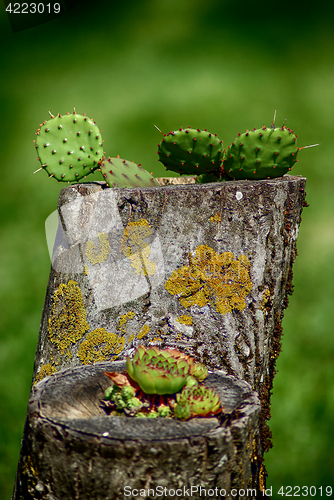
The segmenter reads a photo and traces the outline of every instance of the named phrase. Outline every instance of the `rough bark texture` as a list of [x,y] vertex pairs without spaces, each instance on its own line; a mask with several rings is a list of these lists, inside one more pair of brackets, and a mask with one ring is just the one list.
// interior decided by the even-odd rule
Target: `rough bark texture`
[[34,387],[29,403],[27,421],[24,433],[23,450],[14,500],[64,500],[77,498],[81,500],[110,500],[136,497],[132,490],[145,490],[145,497],[154,498],[159,489],[167,489],[164,498],[176,498],[172,490],[178,490],[182,498],[202,498],[204,494],[200,489],[219,492],[214,498],[225,497],[232,489],[251,488],[259,494],[262,486],[253,475],[254,449],[258,431],[258,422],[261,406],[256,394],[247,383],[218,372],[209,375],[207,385],[214,388],[220,396],[224,409],[223,415],[218,418],[194,419],[184,422],[168,419],[160,419],[108,417],[100,406],[104,391],[111,381],[104,375],[104,371],[121,371],[125,363],[115,362],[65,370],[51,377],[46,378]]
[[60,220],[35,359],[34,382],[65,368],[123,359],[139,344],[175,347],[190,354],[213,369],[218,369],[248,383],[259,395],[262,409],[253,451],[253,481],[258,484],[264,480],[263,455],[271,446],[270,433],[266,422],[270,417],[270,398],[277,357],[280,351],[281,323],[288,296],[292,291],[292,267],[296,254],[296,242],[305,195],[305,178],[286,176],[281,178],[258,181],[233,181],[200,185],[171,185],[163,179],[159,188],[110,189],[103,183],[87,183],[70,186],[61,191],[58,207]]

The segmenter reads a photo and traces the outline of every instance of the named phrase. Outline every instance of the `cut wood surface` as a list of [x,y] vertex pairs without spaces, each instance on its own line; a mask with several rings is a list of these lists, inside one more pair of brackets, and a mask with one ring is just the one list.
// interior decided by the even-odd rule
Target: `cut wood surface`
[[224,411],[222,415],[214,418],[196,418],[185,422],[169,419],[156,419],[107,416],[101,406],[105,389],[110,385],[110,380],[104,375],[104,371],[121,371],[126,367],[122,361],[68,369],[47,378],[35,385],[31,395],[23,441],[23,452],[20,465],[15,500],[32,499],[51,500],[77,499],[84,500],[109,500],[126,498],[125,493],[134,490],[146,490],[146,497],[153,498],[160,488],[167,489],[164,498],[173,498],[172,490],[192,489],[192,499],[202,498],[199,487],[207,491],[217,488],[221,495],[228,494],[234,488],[248,487],[260,492],[260,487],[255,469],[254,444],[257,440],[260,403],[256,394],[247,383],[218,372],[209,375],[206,384],[214,389],[220,396]]

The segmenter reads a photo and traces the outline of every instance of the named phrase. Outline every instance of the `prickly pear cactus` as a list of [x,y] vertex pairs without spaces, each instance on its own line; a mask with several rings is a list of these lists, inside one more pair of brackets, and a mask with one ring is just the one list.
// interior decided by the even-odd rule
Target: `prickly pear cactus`
[[182,174],[190,174],[197,175],[215,173],[219,177],[223,157],[222,142],[216,135],[209,133],[206,129],[203,131],[190,128],[186,129],[181,128],[177,131],[172,131],[165,135],[158,147],[159,161],[168,169]]
[[37,139],[34,141],[38,156],[44,170],[46,170],[50,177],[55,177],[58,181],[69,182],[78,181],[98,168],[98,161],[103,157],[103,143],[100,131],[95,122],[83,115],[76,114],[75,108],[72,114],[68,113],[63,116],[59,114],[56,116],[51,115],[51,119],[43,123],[37,131]]
[[211,173],[209,174],[202,174],[196,177],[195,183],[201,184],[204,183],[219,182],[221,181],[232,180],[224,174],[223,170],[221,170],[221,175],[219,176],[216,175]]
[[223,165],[226,173],[231,179],[260,179],[280,177],[289,171],[297,160],[297,154],[299,149],[296,144],[297,136],[290,129],[283,126],[279,128],[272,127],[267,129],[264,125],[261,129],[254,129],[238,136],[226,152]]
[[110,187],[128,188],[137,187],[157,187],[159,185],[152,175],[139,165],[130,161],[118,157],[116,158],[105,158],[98,163],[104,178]]

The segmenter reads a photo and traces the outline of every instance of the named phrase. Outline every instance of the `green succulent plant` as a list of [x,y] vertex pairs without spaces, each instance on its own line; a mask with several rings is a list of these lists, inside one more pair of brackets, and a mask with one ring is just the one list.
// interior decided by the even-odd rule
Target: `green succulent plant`
[[161,351],[154,346],[147,349],[143,346],[139,346],[134,355],[132,362],[129,356],[127,358],[127,370],[128,374],[140,387],[146,394],[156,394],[160,395],[169,394],[173,394],[177,392],[186,384],[187,378],[190,373],[189,357],[176,350],[165,349]]
[[207,379],[208,374],[208,370],[206,366],[201,363],[196,363],[191,365],[190,374],[190,375],[194,377],[199,381],[201,382],[205,380],[206,377]]
[[164,418],[170,417],[172,413],[170,408],[167,405],[161,404],[157,409],[158,416]]
[[203,385],[197,385],[199,386],[188,387],[184,387],[181,393],[176,394],[176,404],[174,408],[174,414],[177,418],[185,420],[192,417],[201,416],[201,417],[210,416],[219,413],[221,410],[221,405],[219,397],[213,390]]
[[178,419],[183,420],[187,420],[191,418],[192,416],[192,408],[190,403],[186,401],[185,402],[181,404],[177,404],[174,409],[174,416]]

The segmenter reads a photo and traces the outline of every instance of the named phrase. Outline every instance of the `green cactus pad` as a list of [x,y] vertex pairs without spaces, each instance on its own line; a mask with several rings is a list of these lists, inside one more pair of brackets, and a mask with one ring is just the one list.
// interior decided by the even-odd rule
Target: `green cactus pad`
[[228,180],[230,180],[230,178],[226,176],[222,169],[221,176],[218,177],[217,175],[211,173],[209,174],[202,174],[196,177],[195,183],[200,184],[205,183],[220,182]]
[[71,114],[52,116],[50,120],[44,122],[37,131],[37,138],[35,142],[38,156],[43,168],[49,175],[62,182],[75,182],[91,173],[98,168],[98,163],[103,155],[103,143],[100,131],[95,122],[83,115],[78,115],[75,110]]
[[181,128],[177,131],[172,131],[166,135],[164,133],[164,138],[158,146],[159,161],[169,170],[184,174],[198,175],[216,172],[219,174],[223,157],[222,142],[218,139],[217,135],[211,134],[207,130],[193,129],[189,127],[187,130]]
[[297,160],[297,154],[299,149],[296,144],[297,136],[289,129],[284,126],[280,128],[268,128],[254,129],[238,136],[226,152],[223,166],[227,175],[233,179],[262,179],[279,177],[287,173],[292,167]]
[[110,187],[126,188],[139,187],[156,187],[160,185],[158,183],[151,174],[139,165],[130,161],[117,157],[118,158],[104,158],[99,164],[102,175]]

